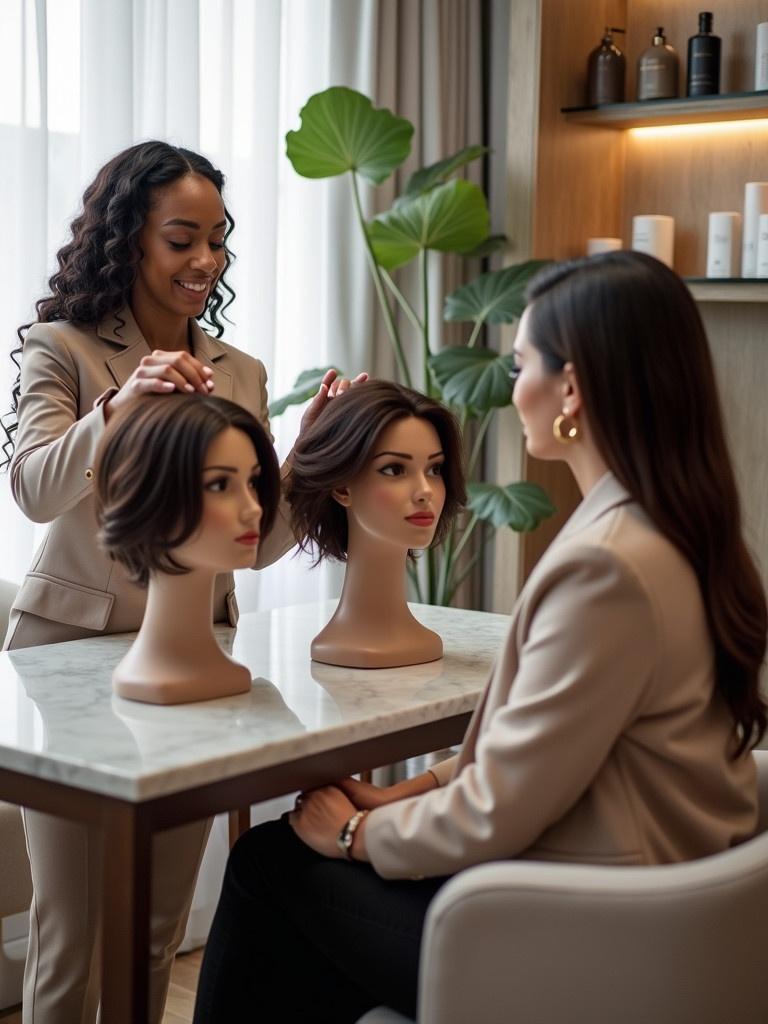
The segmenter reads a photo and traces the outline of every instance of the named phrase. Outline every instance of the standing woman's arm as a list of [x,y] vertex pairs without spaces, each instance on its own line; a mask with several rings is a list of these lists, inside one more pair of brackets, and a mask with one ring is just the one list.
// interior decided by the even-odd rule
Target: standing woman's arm
[[49,522],[79,503],[92,488],[92,468],[97,446],[105,427],[104,412],[100,406],[88,411],[79,419],[80,394],[77,369],[69,349],[57,335],[57,329],[46,323],[31,326],[24,343],[15,450],[10,469],[11,487],[14,499],[27,517],[36,522]]

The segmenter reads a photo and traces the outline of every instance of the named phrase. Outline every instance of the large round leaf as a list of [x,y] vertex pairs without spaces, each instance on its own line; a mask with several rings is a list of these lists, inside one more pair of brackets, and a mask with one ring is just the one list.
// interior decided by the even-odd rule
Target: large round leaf
[[443,399],[453,405],[468,408],[475,413],[511,405],[512,387],[510,374],[514,366],[514,357],[510,355],[500,355],[492,350],[463,346],[451,346],[430,357],[429,362],[430,369],[441,388]]
[[493,323],[510,323],[519,318],[525,306],[524,292],[528,282],[538,270],[549,262],[545,260],[533,260],[486,273],[447,296],[444,307],[444,319],[450,321],[477,321]]
[[411,196],[424,193],[436,185],[446,181],[455,171],[489,152],[487,147],[480,145],[473,145],[462,149],[456,153],[433,164],[418,170],[411,175],[406,185],[404,196]]
[[477,186],[464,180],[452,180],[416,197],[399,199],[391,210],[376,217],[367,227],[376,260],[385,270],[391,270],[408,262],[424,249],[463,253],[472,250],[488,236],[489,216],[485,196]]
[[271,418],[281,415],[290,405],[302,404],[314,396],[318,390],[325,374],[331,367],[304,370],[297,378],[292,391],[271,403],[268,410]]
[[545,492],[536,484],[525,482],[517,482],[505,486],[483,483],[471,483],[467,485],[468,497],[468,507],[473,514],[497,528],[507,526],[518,532],[526,532],[534,529],[545,519],[553,515],[555,510]]
[[387,109],[374,109],[368,97],[346,87],[332,87],[311,97],[300,113],[301,125],[299,131],[289,131],[286,136],[287,155],[296,171],[303,176],[311,178],[333,177],[354,170],[375,184],[380,184],[403,162],[410,152],[410,142],[414,128],[410,122],[394,115]]

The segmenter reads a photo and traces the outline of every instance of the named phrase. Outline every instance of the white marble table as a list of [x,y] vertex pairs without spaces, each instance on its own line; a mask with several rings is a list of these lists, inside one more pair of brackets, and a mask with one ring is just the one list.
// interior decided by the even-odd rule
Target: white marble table
[[351,670],[310,662],[309,642],[331,616],[335,601],[243,615],[237,630],[218,629],[221,644],[250,669],[254,682],[248,695],[177,707],[158,707],[125,701],[112,695],[110,673],[130,642],[130,635],[110,636],[0,654],[0,799],[78,820],[101,823],[105,838],[102,1024],[140,1024],[146,1020],[151,833],[459,742],[509,623],[504,615],[414,605],[416,617],[443,636],[445,656],[438,662],[392,670]]

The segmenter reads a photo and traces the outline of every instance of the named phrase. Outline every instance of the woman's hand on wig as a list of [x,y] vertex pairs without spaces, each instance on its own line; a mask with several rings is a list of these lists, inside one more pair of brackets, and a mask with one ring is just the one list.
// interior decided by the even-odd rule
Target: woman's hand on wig
[[369,376],[367,372],[360,373],[352,380],[338,376],[335,370],[329,369],[325,374],[317,393],[313,398],[302,417],[300,426],[299,439],[310,428],[330,400],[338,397],[351,387],[367,381]]
[[336,842],[338,834],[347,821],[354,815],[356,808],[337,786],[324,786],[301,794],[298,798],[294,809],[289,815],[289,822],[299,838],[317,853],[330,858],[341,858],[342,856]]
[[119,390],[107,403],[107,417],[114,411],[141,395],[150,394],[165,394],[173,392],[210,394],[214,387],[212,379],[213,371],[186,351],[176,351],[156,350],[142,358],[138,366]]

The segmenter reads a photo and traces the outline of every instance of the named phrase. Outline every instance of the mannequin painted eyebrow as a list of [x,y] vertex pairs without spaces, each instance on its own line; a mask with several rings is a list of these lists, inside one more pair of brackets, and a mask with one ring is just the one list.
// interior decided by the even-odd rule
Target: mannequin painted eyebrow
[[[213,471],[222,471],[236,474],[239,470],[235,467],[220,465],[213,465],[209,466],[205,466],[203,469],[204,472]],[[251,468],[250,473],[254,472],[260,469],[260,465],[257,461]]]
[[[413,456],[409,454],[405,453],[390,451],[385,451],[376,454],[372,458],[378,458],[384,456],[392,456],[413,461]],[[441,450],[426,457],[431,460],[444,455],[443,451]]]
[[[174,218],[163,223],[162,227],[171,226],[183,226],[199,230],[201,226],[199,223],[189,220],[181,218]],[[214,224],[212,230],[215,230],[226,226],[226,219]]]

